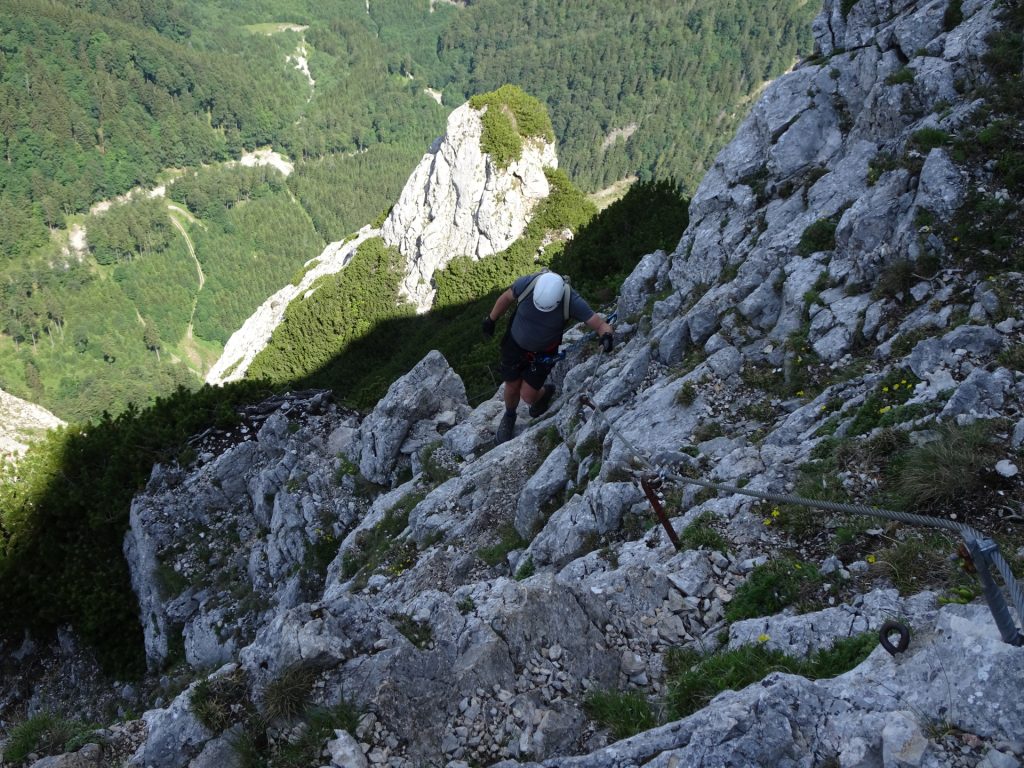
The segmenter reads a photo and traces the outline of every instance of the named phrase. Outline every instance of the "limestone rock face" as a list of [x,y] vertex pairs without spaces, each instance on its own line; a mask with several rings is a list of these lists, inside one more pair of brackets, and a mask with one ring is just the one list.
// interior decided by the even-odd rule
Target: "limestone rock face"
[[0,459],[23,454],[32,440],[37,438],[47,431],[65,425],[63,421],[42,407],[18,398],[0,389]]
[[411,453],[429,443],[432,438],[440,440],[440,432],[427,426],[426,422],[435,417],[450,427],[468,408],[464,386],[461,379],[453,372],[442,355],[434,350],[406,375],[394,383],[362,425],[363,440],[359,463],[362,474],[371,481],[381,483],[388,481],[400,451]]
[[483,128],[479,112],[467,103],[453,111],[449,117],[445,135],[435,143],[421,161],[405,186],[398,201],[382,226],[382,236],[389,245],[396,245],[409,264],[408,275],[403,283],[403,290],[422,312],[431,306],[435,290],[431,283],[433,274],[457,256],[467,256],[476,260],[504,250],[522,234],[537,203],[549,195],[549,185],[543,169],[557,167],[554,145],[538,139],[525,139],[521,158],[502,170],[479,146]]
[[298,285],[287,285],[268,298],[229,339],[220,357],[205,377],[208,384],[222,384],[243,379],[255,356],[266,347],[281,321],[290,302],[307,296],[314,283],[322,277],[339,272],[351,259],[364,241],[380,235],[380,231],[365,226],[353,240],[330,243],[319,256],[307,262],[303,276]]

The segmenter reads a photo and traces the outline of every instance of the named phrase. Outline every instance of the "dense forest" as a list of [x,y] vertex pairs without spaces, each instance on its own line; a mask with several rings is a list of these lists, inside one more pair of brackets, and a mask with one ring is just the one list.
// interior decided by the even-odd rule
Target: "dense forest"
[[561,164],[576,183],[589,192],[632,174],[644,179],[676,178],[691,192],[726,136],[732,135],[752,92],[794,63],[800,52],[809,48],[809,22],[821,6],[801,0],[778,0],[756,4],[743,0],[660,0],[640,4],[618,0],[592,0],[586,3],[567,3],[554,0],[514,3],[483,0],[458,17],[440,39],[438,87],[443,87],[446,103],[456,104],[468,97],[511,81],[545,102],[553,119]]
[[[484,0],[464,5],[401,0],[260,0],[244,3],[233,0],[9,0],[0,7],[0,318],[0,386],[77,421],[145,402],[180,385],[195,388],[227,338],[253,309],[323,247],[373,220],[393,203],[416,162],[443,129],[448,111],[472,96],[511,82],[544,101],[552,119],[562,166],[573,183],[588,193],[621,178],[673,179],[690,189],[760,83],[791,64],[805,41],[812,5],[793,0],[761,4],[746,0],[633,3],[607,0],[581,5],[545,0],[521,4]],[[292,161],[294,173],[229,168],[243,153],[268,144]],[[160,185],[166,196],[135,194],[130,201],[93,211],[96,203]]]

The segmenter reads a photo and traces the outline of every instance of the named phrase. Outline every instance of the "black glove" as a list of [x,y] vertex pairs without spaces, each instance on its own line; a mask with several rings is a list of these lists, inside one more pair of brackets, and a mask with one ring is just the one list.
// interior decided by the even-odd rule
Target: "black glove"
[[604,353],[611,353],[613,346],[613,332],[608,332],[601,336],[601,342]]
[[495,331],[495,321],[491,319],[489,315],[486,315],[482,322],[482,332],[486,338],[493,338]]

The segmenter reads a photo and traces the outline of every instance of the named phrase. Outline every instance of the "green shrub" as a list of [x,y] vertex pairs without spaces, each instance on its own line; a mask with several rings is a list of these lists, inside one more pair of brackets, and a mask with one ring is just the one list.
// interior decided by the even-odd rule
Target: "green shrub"
[[531,137],[542,138],[550,142],[554,141],[554,132],[550,119],[543,104],[514,85],[505,85],[494,91],[474,96],[470,100],[470,106],[477,110],[486,109],[481,118],[483,129],[481,140],[481,149],[492,157],[496,165],[504,169],[522,156],[522,138]]
[[720,422],[712,420],[710,421],[702,421],[695,429],[693,433],[693,438],[694,442],[699,443],[714,439],[723,435],[724,431]]
[[956,551],[957,545],[952,539],[941,533],[924,534],[914,533],[878,553],[874,568],[889,576],[901,595],[910,595],[939,582],[947,584],[956,584],[967,578],[949,556]]
[[847,434],[853,436],[866,433],[879,426],[887,416],[891,418],[891,414],[910,399],[919,379],[907,370],[895,369],[887,374],[876,386],[857,411],[847,430]]
[[996,359],[998,363],[1013,370],[1024,372],[1024,343],[1018,343],[1009,346],[997,355]]
[[532,556],[527,556],[527,557],[518,568],[514,576],[517,581],[522,581],[534,575],[536,568]]
[[289,739],[276,741],[272,747],[268,741],[262,722],[258,720],[246,722],[244,727],[230,742],[238,768],[307,768],[322,761],[321,751],[326,741],[334,736],[335,730],[344,730],[354,734],[359,724],[360,712],[352,703],[343,700],[337,704],[326,706],[308,706],[302,711],[300,719],[304,726],[295,730]]
[[780,558],[768,562],[754,569],[743,584],[737,589],[732,601],[727,605],[725,617],[729,622],[774,614],[806,597],[809,588],[815,587],[820,581],[820,575],[813,565],[786,558]]
[[426,649],[433,640],[432,627],[428,621],[416,620],[406,614],[395,613],[389,617],[395,628],[415,646],[420,649]]
[[951,136],[948,132],[938,128],[930,127],[925,127],[913,133],[910,139],[911,145],[923,152],[949,144],[951,140]]
[[904,298],[915,281],[914,266],[909,260],[900,259],[887,266],[879,276],[872,293],[873,298],[895,298],[901,294]]
[[696,398],[697,394],[696,386],[691,381],[687,381],[680,387],[675,396],[675,402],[680,405],[686,407],[692,405]]
[[947,32],[952,30],[960,24],[963,20],[962,4],[963,0],[950,0],[944,13],[944,28]]
[[437,452],[442,446],[441,441],[437,441],[426,446],[421,452],[422,471],[427,481],[433,484],[438,485],[449,479],[457,474],[457,470],[450,467],[437,457]]
[[868,165],[867,182],[868,186],[874,186],[883,174],[901,167],[900,161],[894,156],[888,153],[880,153],[869,161]]
[[613,740],[621,740],[653,728],[658,724],[647,700],[641,694],[610,691],[595,691],[588,694],[584,701],[584,710],[588,716],[610,730]]
[[833,250],[835,246],[835,233],[838,221],[831,219],[819,219],[807,227],[802,234],[796,251],[802,256],[808,256],[816,252]]

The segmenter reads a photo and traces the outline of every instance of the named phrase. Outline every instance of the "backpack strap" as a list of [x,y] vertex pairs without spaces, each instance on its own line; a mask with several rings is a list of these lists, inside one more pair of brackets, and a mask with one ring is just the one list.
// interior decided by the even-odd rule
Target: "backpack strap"
[[536,284],[543,273],[540,273],[530,281],[527,286],[517,298],[517,306],[523,302],[532,292]]

